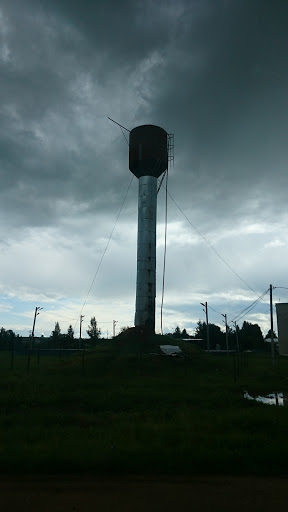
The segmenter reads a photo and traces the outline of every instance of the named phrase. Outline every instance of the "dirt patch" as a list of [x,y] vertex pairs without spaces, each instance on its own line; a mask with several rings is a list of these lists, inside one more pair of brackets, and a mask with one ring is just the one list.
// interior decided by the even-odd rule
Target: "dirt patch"
[[35,511],[48,512],[93,512],[98,511],[137,512],[181,511],[191,510],[204,512],[208,511],[235,512],[270,512],[274,510],[278,512],[287,511],[287,499],[288,477],[272,477],[274,478],[215,476],[191,477],[167,477],[163,476],[147,477],[103,477],[87,475],[73,476],[54,475],[42,476],[26,475],[22,477],[2,476],[0,482],[0,509],[27,512]]

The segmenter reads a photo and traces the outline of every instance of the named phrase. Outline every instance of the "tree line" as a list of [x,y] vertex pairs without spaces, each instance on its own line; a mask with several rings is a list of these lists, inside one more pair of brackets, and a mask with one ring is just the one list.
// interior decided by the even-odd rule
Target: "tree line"
[[[55,326],[51,333],[49,338],[41,338],[41,346],[45,346],[51,348],[78,348],[79,344],[79,339],[75,338],[75,334],[72,325],[69,325],[66,333],[62,333],[59,322],[55,322]],[[0,349],[23,348],[23,342],[22,337],[17,334],[11,329],[7,330],[3,327],[0,330]],[[89,337],[90,344],[95,342],[101,337],[101,331],[98,327],[95,316],[91,318],[90,323],[86,331]],[[36,338],[38,344],[39,337],[34,336],[34,341]],[[32,335],[29,336],[31,339]]]
[[[237,327],[237,333],[228,326],[228,343],[229,349],[233,349],[237,350],[237,335],[240,350],[263,350],[267,349],[267,343],[263,340],[271,338],[271,328],[264,337],[261,329],[259,325],[244,321],[241,328]],[[168,333],[168,336],[180,339],[196,339],[200,340],[199,345],[203,348],[207,349],[207,323],[199,320],[193,336],[189,336],[185,328],[181,331],[178,325],[175,329],[173,333]],[[211,350],[219,349],[226,350],[226,333],[222,331],[220,327],[212,323],[209,323],[209,345]],[[274,339],[277,337],[274,331],[273,332]]]
[[[271,330],[269,330],[264,338],[261,329],[259,325],[244,321],[241,328],[237,327],[238,341],[241,350],[264,350],[270,347],[264,340],[265,339],[271,338]],[[75,338],[75,334],[72,325],[69,325],[66,333],[62,333],[59,322],[56,322],[49,338],[45,338],[41,339],[41,346],[45,346],[48,348],[79,348],[79,338]],[[184,327],[182,331],[178,325],[173,332],[164,335],[178,339],[200,339],[199,345],[206,350],[207,346],[207,327],[206,323],[199,320],[193,336],[189,335]],[[1,327],[0,332],[0,349],[23,348],[23,342],[22,337],[17,334],[12,330]],[[226,336],[219,326],[209,322],[209,341],[210,349],[226,349]],[[98,327],[95,316],[91,318],[90,323],[86,332],[89,337],[88,344],[92,345],[101,338],[101,331]],[[237,339],[236,332],[229,327],[228,330],[228,337],[229,349],[237,349]],[[123,327],[120,331],[125,331],[128,327]],[[277,336],[273,330],[274,340]],[[36,337],[37,341],[40,338]]]
[[[66,333],[62,333],[60,327],[59,322],[56,322],[54,330],[51,333],[50,338],[48,341],[49,346],[53,348],[77,348],[79,345],[79,338],[75,338],[75,334],[72,325],[69,325]],[[101,331],[98,327],[97,322],[95,316],[91,318],[90,323],[86,331],[90,339],[90,342],[94,342],[99,339],[101,335]]]

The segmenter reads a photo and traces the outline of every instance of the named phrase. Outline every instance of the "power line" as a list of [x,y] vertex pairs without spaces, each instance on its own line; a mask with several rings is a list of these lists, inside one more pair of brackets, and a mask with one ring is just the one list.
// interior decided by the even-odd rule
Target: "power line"
[[52,317],[53,315],[54,319],[56,315],[58,318],[67,320],[74,321],[77,319],[73,318],[66,317],[62,315],[59,315],[57,312],[54,316],[53,313],[50,313],[46,311],[43,311],[42,315],[48,315]]
[[[91,291],[100,268],[105,255],[114,232],[116,226],[124,205],[130,189],[134,177],[133,173],[130,181],[124,198],[121,205],[117,216],[113,227],[105,247],[94,276],[86,297],[83,304],[79,315],[76,322],[77,323],[80,318],[81,315],[86,304]],[[76,325],[75,323],[74,330],[75,330]]]
[[260,300],[261,299],[256,299],[255,301],[244,308],[240,312],[235,315],[231,321],[231,322],[236,321],[238,321],[239,318],[248,313],[248,310],[252,309]]
[[159,178],[158,181],[158,185],[157,194],[158,194],[160,190],[164,179],[166,175],[166,171],[168,172],[168,168],[162,175],[160,180]]
[[221,312],[215,310],[212,306],[208,304],[208,308],[212,310],[216,313],[220,315],[222,315],[222,313],[219,313]]
[[230,323],[234,321],[238,321],[242,319],[245,316],[252,311],[258,302],[260,302],[260,300],[263,300],[264,296],[268,293],[269,289],[269,287],[263,294],[250,304],[241,311],[232,319]]
[[[232,319],[230,323],[234,321],[235,321],[239,322],[240,320],[251,312],[260,300],[262,300],[263,296],[261,299],[258,299],[254,302],[245,308]],[[265,303],[268,307],[269,307],[269,305]],[[267,292],[265,292],[264,296]]]
[[127,138],[125,134],[121,125],[119,125],[121,129],[123,135],[129,147],[129,143]]
[[242,281],[242,283],[246,285],[255,295],[259,297],[258,293],[240,276],[231,266],[220,254],[211,244],[207,238],[202,234],[190,220],[183,211],[168,191],[169,196],[174,203],[185,218],[187,221],[191,226],[206,243],[210,249],[214,252],[227,267]]
[[124,129],[130,133],[130,130],[125,127],[111,118],[109,117],[107,117],[109,120],[116,124],[120,127]]
[[184,310],[180,310],[179,312],[181,313],[191,310],[196,309],[200,307],[200,305],[196,305],[198,306],[190,307]]

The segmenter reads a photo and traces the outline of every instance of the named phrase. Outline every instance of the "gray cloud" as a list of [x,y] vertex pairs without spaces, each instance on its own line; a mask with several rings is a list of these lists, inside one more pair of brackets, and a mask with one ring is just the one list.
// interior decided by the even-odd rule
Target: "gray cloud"
[[[277,9],[269,0],[212,0],[96,2],[29,0],[25,2],[3,0],[0,11],[0,162],[1,184],[0,195],[2,255],[5,259],[7,283],[2,285],[18,294],[12,271],[22,250],[25,272],[17,271],[19,287],[27,290],[29,279],[36,294],[38,287],[53,295],[50,283],[53,273],[60,279],[55,295],[75,296],[80,285],[78,280],[70,287],[69,275],[79,273],[85,259],[88,282],[111,231],[131,178],[128,168],[128,148],[120,129],[106,119],[111,116],[129,128],[141,123],[155,123],[175,133],[175,167],[169,171],[169,189],[172,196],[191,221],[232,265],[262,292],[267,279],[267,262],[272,260],[269,279],[281,280],[286,245],[287,209],[287,80],[287,2],[277,2]],[[170,240],[167,281],[167,294],[185,302],[200,293],[211,294],[221,284],[229,296],[242,285],[208,247],[183,217],[174,202],[169,198]],[[99,280],[99,288],[106,297],[118,290],[128,300],[134,281],[136,243],[126,233],[135,233],[137,206],[137,179],[132,184],[113,239],[118,265],[109,260],[114,271],[104,266],[113,286]],[[51,229],[54,236],[45,279],[41,279],[41,265],[33,279],[36,258],[47,244]],[[164,197],[162,189],[158,197],[158,222],[163,223]],[[63,268],[72,246],[75,252],[64,274],[58,267]],[[162,250],[159,246],[158,273],[160,283]],[[248,227],[258,223],[258,228],[250,235]],[[271,254],[273,243],[278,257]],[[269,224],[269,231],[260,233]]]
[[[131,112],[127,116],[128,100],[124,116],[147,123],[149,118],[176,133],[177,181],[190,181],[194,202],[204,190],[218,190],[216,200],[227,198],[227,194],[236,186],[250,195],[253,187],[272,180],[280,193],[287,181],[285,162],[287,158],[286,130],[287,126],[287,104],[285,92],[287,72],[284,66],[286,39],[285,6],[277,10],[268,2],[201,2],[178,2],[175,14],[171,4],[151,2],[96,2],[45,2],[27,2],[25,10],[18,11],[9,3],[5,4],[3,23],[7,20],[7,45],[11,55],[1,68],[1,95],[4,100],[2,147],[2,159],[11,165],[6,171],[7,187],[20,173],[28,188],[30,179],[41,191],[44,184],[47,197],[73,195],[88,199],[91,188],[87,186],[96,170],[98,184],[113,187],[114,172],[110,165],[110,181],[107,172],[110,163],[107,158],[108,144],[98,139],[99,128],[95,129],[89,111],[99,94],[106,99],[106,111],[115,106],[115,98],[125,86],[131,89]],[[117,148],[122,166],[127,165],[127,150],[119,140]],[[103,123],[105,107],[98,106],[91,111],[97,123],[97,109]],[[90,141],[94,130],[95,140]]]

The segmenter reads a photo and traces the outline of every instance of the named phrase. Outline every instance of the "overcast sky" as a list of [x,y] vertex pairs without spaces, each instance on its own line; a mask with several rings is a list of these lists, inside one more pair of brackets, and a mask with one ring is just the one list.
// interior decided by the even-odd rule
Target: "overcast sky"
[[[286,0],[90,0],[2,0],[0,4],[0,210],[0,288],[0,325],[26,336],[31,331],[35,306],[44,307],[37,319],[35,335],[49,335],[58,320],[63,333],[72,324],[78,336],[80,312],[84,315],[83,332],[94,314],[104,336],[112,334],[112,320],[117,320],[117,328],[134,324],[136,268],[138,182],[128,168],[128,146],[119,127],[106,118],[111,117],[130,129],[140,124],[156,124],[175,135],[175,164],[169,170],[169,183],[167,256],[163,321],[165,332],[174,330],[177,324],[192,334],[198,319],[205,320],[200,302],[208,301],[210,322],[222,325],[221,313],[226,313],[230,321],[271,285],[288,288],[288,175],[287,171],[288,151],[288,5]],[[160,310],[163,264],[165,195],[163,186],[158,195],[157,256],[157,297],[156,330],[160,331]],[[269,298],[267,294],[243,320],[259,323],[265,335],[269,327]],[[274,301],[288,302],[288,290],[279,288],[274,291]]]

